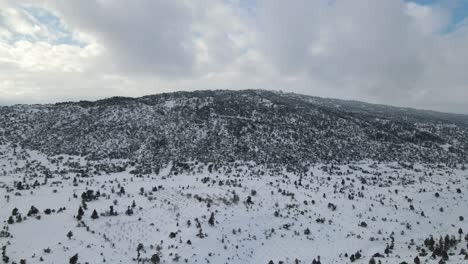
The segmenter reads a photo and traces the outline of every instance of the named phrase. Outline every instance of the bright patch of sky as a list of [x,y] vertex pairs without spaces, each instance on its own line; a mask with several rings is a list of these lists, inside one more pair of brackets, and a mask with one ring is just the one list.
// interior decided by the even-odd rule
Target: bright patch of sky
[[[28,5],[26,6],[19,6],[18,9],[24,12],[25,16],[31,23],[35,25],[39,25],[47,30],[50,34],[39,39],[35,39],[38,41],[45,41],[51,44],[56,45],[64,44],[69,45],[83,46],[84,44],[73,37],[72,33],[69,31],[61,19],[48,10],[44,8],[32,5]],[[31,41],[31,36],[16,36],[16,38],[24,38]]]
[[407,2],[411,2],[416,3],[421,5],[434,6],[439,6],[443,8],[447,9],[450,15],[450,22],[447,26],[443,33],[451,32],[457,29],[460,24],[465,22],[468,17],[468,0],[406,0]]

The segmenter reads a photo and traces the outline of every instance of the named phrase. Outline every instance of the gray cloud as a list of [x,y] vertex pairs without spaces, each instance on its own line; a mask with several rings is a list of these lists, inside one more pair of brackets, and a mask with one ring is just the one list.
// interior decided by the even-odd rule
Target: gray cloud
[[[382,1],[365,0],[347,1],[279,1],[259,0],[261,28],[261,44],[266,56],[282,73],[292,75],[306,73],[310,78],[319,80],[340,91],[343,97],[358,99],[366,98],[371,101],[444,110],[449,110],[446,100],[457,101],[459,97],[447,93],[447,89],[455,94],[457,89],[466,99],[468,92],[458,90],[468,84],[463,71],[468,51],[461,46],[468,44],[465,31],[459,31],[442,34],[438,32],[447,25],[447,10],[441,6],[427,7],[401,1],[386,0]],[[444,99],[437,103],[431,96],[441,95]],[[468,102],[464,99],[467,106],[464,111],[468,113]],[[458,106],[454,111],[461,111]],[[438,91],[444,91],[444,96]]]
[[[23,102],[50,102],[64,100],[94,99],[116,95],[134,96],[178,90],[213,89],[249,89],[254,88],[283,90],[320,96],[362,100],[373,102],[468,113],[468,78],[464,70],[468,68],[468,23],[462,23],[452,31],[446,31],[450,18],[453,0],[428,6],[397,0],[340,0],[294,1],[260,0],[248,2],[248,10],[245,1],[198,0],[194,1],[144,0],[127,1],[109,0],[87,0],[77,1],[43,0],[39,7],[56,14],[77,43],[56,44],[47,40],[54,39],[54,30],[44,25],[33,27],[38,20],[31,21],[21,12],[9,12],[20,9],[14,0],[0,0],[0,5],[7,5],[2,14],[3,23],[0,29],[0,65],[7,70],[0,72],[0,103]],[[19,33],[34,37],[18,40]],[[29,5],[38,6],[37,1],[24,1]]]
[[79,1],[51,1],[52,5],[68,25],[75,30],[82,31],[93,35],[105,46],[114,65],[108,64],[109,68],[115,65],[118,69],[135,73],[148,73],[168,75],[180,75],[189,74],[194,64],[194,41],[192,37],[191,27],[194,21],[192,10],[186,1],[161,0],[155,1],[146,0],[116,1],[81,0]]
[[424,37],[411,27],[411,18],[403,12],[405,8],[404,3],[396,1],[375,1],[369,0],[347,1],[336,1],[333,5],[318,1],[303,1],[297,5],[292,5],[288,2],[282,1],[264,1],[260,2],[262,13],[261,17],[264,29],[264,44],[267,55],[281,69],[286,72],[306,71],[314,78],[333,83],[345,93],[348,88],[356,87],[367,93],[385,97],[398,91],[410,92],[414,87],[415,82],[419,79],[425,67],[419,46],[424,45]]

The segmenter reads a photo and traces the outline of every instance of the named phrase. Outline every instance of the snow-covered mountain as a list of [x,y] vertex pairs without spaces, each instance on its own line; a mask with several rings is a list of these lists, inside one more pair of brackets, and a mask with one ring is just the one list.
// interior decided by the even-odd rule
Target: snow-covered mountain
[[317,162],[343,162],[369,159],[381,161],[428,162],[460,163],[467,161],[468,145],[468,117],[464,116],[362,103],[258,90],[241,91],[213,91],[181,92],[133,98],[123,98],[117,97],[93,102],[61,103],[53,105],[22,105],[0,108],[0,129],[6,141],[49,154],[64,154],[85,156],[91,159],[127,159],[156,168],[171,161],[178,162],[194,161],[223,163],[237,161],[254,161],[258,163],[277,163],[296,166]]
[[467,263],[468,220],[468,120],[466,116],[258,90],[181,92],[134,98],[112,98],[94,102],[74,102],[51,105],[19,105],[0,108],[0,263],[94,263],[185,263],[342,264]]

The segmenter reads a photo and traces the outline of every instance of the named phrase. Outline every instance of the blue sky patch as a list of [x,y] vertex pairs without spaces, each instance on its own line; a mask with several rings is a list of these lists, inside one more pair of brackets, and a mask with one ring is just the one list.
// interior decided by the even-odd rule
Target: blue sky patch
[[460,23],[462,23],[468,16],[468,0],[455,0],[451,1],[445,0],[407,0],[407,2],[413,2],[422,5],[437,5],[441,6],[450,10],[451,16],[451,21],[445,31],[447,33],[454,31]]
[[[62,44],[82,46],[85,45],[76,40],[71,33],[62,22],[61,19],[46,9],[34,6],[26,6],[21,8],[24,12],[28,14],[30,22],[46,27],[55,37],[51,43],[54,44]],[[28,39],[27,35],[22,38]]]

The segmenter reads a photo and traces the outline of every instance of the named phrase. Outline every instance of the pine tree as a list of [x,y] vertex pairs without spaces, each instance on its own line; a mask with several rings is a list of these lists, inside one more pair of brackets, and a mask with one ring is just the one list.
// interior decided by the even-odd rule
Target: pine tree
[[80,206],[78,210],[78,213],[76,219],[77,217],[77,220],[81,221],[82,219],[82,217],[84,214],[83,208]]
[[141,255],[140,251],[144,249],[144,247],[142,243],[139,243],[137,247],[137,259],[139,260]]
[[158,254],[153,254],[150,260],[152,264],[156,264],[160,263],[160,258]]
[[31,216],[35,215],[39,213],[39,211],[36,207],[32,206],[31,207],[27,215],[27,216]]
[[93,219],[98,219],[99,218],[98,214],[96,210],[93,210],[91,217]]
[[125,211],[126,215],[130,216],[133,215],[133,211],[130,206],[129,206],[126,211],[126,213]]
[[71,239],[73,235],[72,231],[69,231],[67,234],[68,239]]
[[212,212],[208,222],[211,226],[214,226],[215,222],[214,215],[214,213]]
[[442,251],[442,259],[446,261],[450,258],[449,257],[447,251],[443,250],[445,251]]
[[414,259],[414,264],[420,264],[420,260],[418,256],[417,255]]
[[76,254],[70,258],[69,263],[70,264],[77,264],[78,262],[78,254]]

